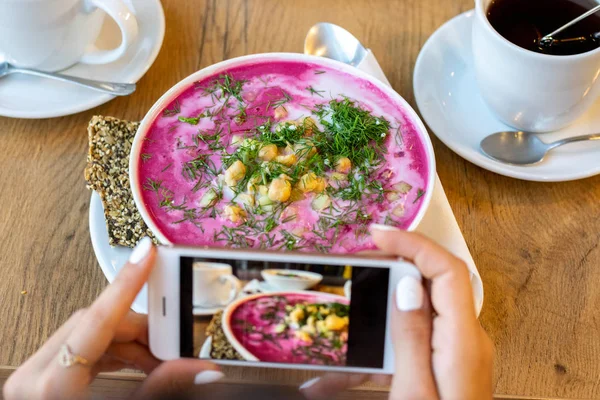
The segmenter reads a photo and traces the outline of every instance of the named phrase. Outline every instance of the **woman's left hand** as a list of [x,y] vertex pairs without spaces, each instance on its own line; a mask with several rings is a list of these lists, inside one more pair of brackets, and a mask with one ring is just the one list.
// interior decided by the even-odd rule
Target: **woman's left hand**
[[[98,373],[130,368],[140,369],[149,375],[134,397],[147,398],[166,392],[179,392],[193,386],[197,375],[205,370],[204,382],[217,380],[222,375],[215,364],[195,359],[182,359],[163,363],[152,355],[148,346],[148,325],[147,316],[130,312],[130,306],[150,275],[155,259],[155,249],[148,238],[142,240],[134,250],[129,260],[113,282],[89,308],[77,311],[36,353],[12,374],[4,385],[4,396],[5,400],[26,399],[63,399],[86,398],[89,394],[87,389]],[[75,359],[75,364],[66,367],[58,358]]]

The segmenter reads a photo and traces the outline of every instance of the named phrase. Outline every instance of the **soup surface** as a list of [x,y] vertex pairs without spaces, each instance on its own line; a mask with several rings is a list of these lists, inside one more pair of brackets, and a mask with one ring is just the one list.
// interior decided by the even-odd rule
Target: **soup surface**
[[278,295],[269,295],[252,299],[240,305],[231,315],[230,322],[232,333],[239,343],[260,361],[273,362],[331,365],[344,365],[346,361],[349,322],[349,301],[343,297],[295,293]]
[[155,120],[144,139],[138,170],[143,199],[155,224],[168,240],[177,244],[349,253],[374,248],[367,230],[371,222],[407,228],[415,217],[422,203],[429,174],[425,149],[414,125],[390,98],[370,83],[337,70],[303,62],[280,61],[252,63],[230,69],[195,83],[171,102]]

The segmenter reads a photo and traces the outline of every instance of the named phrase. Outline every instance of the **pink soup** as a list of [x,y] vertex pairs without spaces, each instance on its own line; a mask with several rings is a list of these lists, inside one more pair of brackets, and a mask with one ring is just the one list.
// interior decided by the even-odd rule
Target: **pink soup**
[[251,63],[226,70],[197,82],[173,99],[155,120],[144,139],[139,162],[139,177],[143,200],[155,225],[169,241],[176,244],[349,253],[375,248],[367,231],[371,222],[405,228],[411,224],[421,206],[429,174],[426,152],[417,131],[403,110],[371,83],[334,69],[303,62],[280,61]]

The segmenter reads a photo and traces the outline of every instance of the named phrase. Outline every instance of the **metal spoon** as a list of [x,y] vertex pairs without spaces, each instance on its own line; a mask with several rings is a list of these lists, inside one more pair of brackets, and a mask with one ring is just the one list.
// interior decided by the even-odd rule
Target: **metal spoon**
[[5,61],[4,62],[0,61],[0,78],[15,73],[20,73],[49,78],[61,81],[73,83],[88,88],[113,95],[124,96],[131,94],[136,90],[136,85],[134,84],[97,81],[88,79],[53,73],[45,72],[32,69],[16,67]]
[[564,25],[552,32],[546,35],[539,40],[540,45],[547,45],[552,44],[554,40],[554,36],[571,26],[589,16],[599,11],[600,11],[600,4],[585,13]]
[[504,163],[519,165],[529,165],[542,161],[546,154],[551,150],[559,146],[569,143],[592,140],[600,140],[600,134],[594,134],[572,137],[550,143],[546,143],[540,140],[536,134],[527,132],[497,132],[483,139],[480,145],[483,152],[491,158]]
[[360,43],[360,41],[349,32],[341,27],[331,23],[322,22],[316,24],[310,28],[305,39],[304,49],[304,53],[333,59],[357,67],[368,54],[368,50]]

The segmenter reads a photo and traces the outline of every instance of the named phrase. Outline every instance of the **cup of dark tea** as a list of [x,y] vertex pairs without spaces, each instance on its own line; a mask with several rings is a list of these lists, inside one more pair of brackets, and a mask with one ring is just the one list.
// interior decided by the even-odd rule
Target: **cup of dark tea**
[[476,14],[474,19],[472,41],[475,70],[479,89],[486,103],[501,121],[519,130],[538,132],[553,131],[569,125],[591,107],[600,94],[600,13],[594,14],[560,33],[551,45],[540,43],[540,39],[598,4],[595,0],[476,0]]

